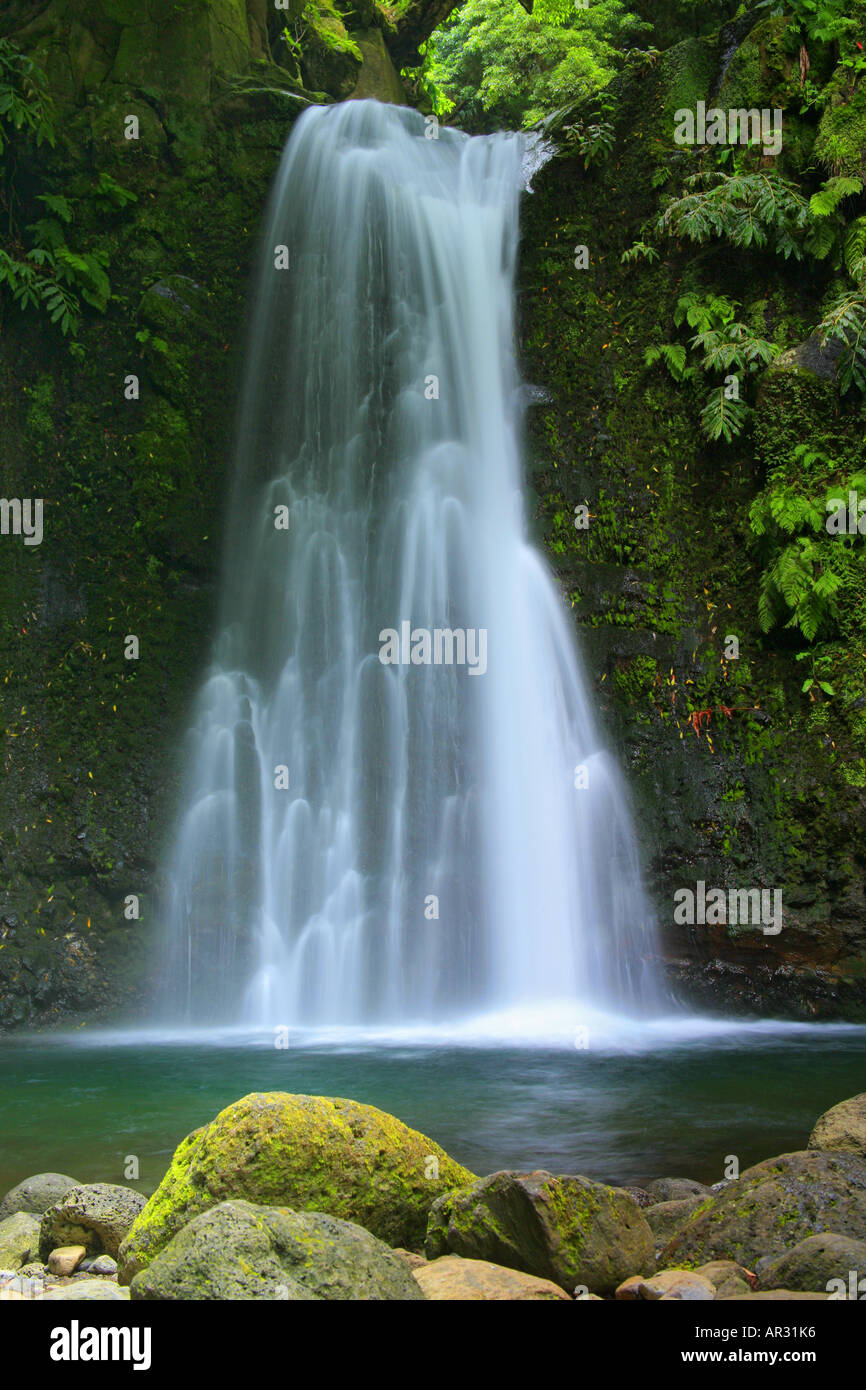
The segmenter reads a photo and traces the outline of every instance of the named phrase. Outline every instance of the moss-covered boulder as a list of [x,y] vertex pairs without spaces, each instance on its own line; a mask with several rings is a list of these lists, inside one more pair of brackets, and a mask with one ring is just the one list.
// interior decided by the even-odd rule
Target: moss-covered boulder
[[9,1270],[18,1270],[37,1254],[39,1242],[39,1221],[30,1213],[19,1211],[0,1221],[0,1269]]
[[851,1152],[866,1160],[866,1093],[862,1093],[837,1104],[819,1117],[808,1141],[807,1149]]
[[644,1216],[629,1193],[577,1176],[555,1177],[543,1170],[525,1174],[503,1170],[440,1197],[431,1209],[425,1251],[431,1261],[449,1253],[513,1268],[554,1282],[569,1291],[582,1284],[595,1294],[610,1294],[628,1275],[648,1273],[654,1266],[654,1238]]
[[133,1278],[130,1288],[132,1300],[164,1301],[215,1300],[338,1301],[423,1300],[423,1295],[404,1260],[361,1226],[321,1213],[260,1206],[241,1200],[223,1202],[196,1217],[180,1231],[144,1270]]
[[125,1240],[119,1256],[119,1278],[125,1283],[148,1264],[191,1219],[218,1203],[237,1197],[259,1204],[322,1212],[357,1222],[389,1244],[417,1248],[423,1240],[429,1210],[436,1198],[455,1186],[471,1181],[474,1175],[450,1158],[437,1144],[381,1110],[350,1100],[272,1092],[251,1094],[225,1108],[210,1124],[192,1133],[179,1144],[168,1171]]
[[759,1262],[757,1271],[757,1286],[759,1290],[785,1289],[818,1292],[826,1291],[831,1280],[842,1279],[847,1289],[851,1270],[855,1271],[857,1280],[866,1274],[866,1242],[831,1233],[810,1236],[779,1256]]
[[696,1195],[656,1203],[645,1210],[645,1217],[653,1233],[658,1248],[665,1247],[675,1234],[699,1211],[703,1208],[708,1198]]
[[844,1152],[801,1151],[775,1157],[746,1170],[679,1231],[666,1246],[660,1263],[667,1267],[696,1266],[713,1259],[732,1259],[751,1269],[761,1257],[779,1255],[812,1235],[833,1231],[861,1240],[866,1239],[866,1160]]

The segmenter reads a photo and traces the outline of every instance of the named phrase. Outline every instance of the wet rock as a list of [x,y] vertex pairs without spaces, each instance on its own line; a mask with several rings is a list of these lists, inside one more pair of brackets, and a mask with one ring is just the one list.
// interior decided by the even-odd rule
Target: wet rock
[[771,1291],[749,1292],[751,1293],[728,1296],[718,1301],[816,1301],[827,1300],[829,1295],[825,1293],[794,1291],[778,1289]]
[[554,1282],[486,1261],[447,1255],[423,1264],[414,1270],[414,1276],[425,1298],[434,1301],[538,1301],[571,1301],[568,1294]]
[[715,1285],[707,1278],[690,1270],[672,1269],[645,1278],[634,1276],[623,1282],[615,1291],[616,1299],[620,1301],[642,1300],[647,1301],[713,1301],[716,1296]]
[[48,1256],[47,1265],[50,1272],[56,1276],[63,1277],[72,1275],[85,1257],[86,1251],[84,1246],[79,1245],[75,1246],[64,1246],[53,1249]]
[[700,1196],[692,1196],[674,1200],[663,1201],[650,1206],[644,1213],[659,1248],[665,1247],[671,1239],[704,1204],[707,1198]]
[[653,1203],[658,1204],[687,1199],[694,1196],[707,1197],[711,1195],[712,1189],[705,1185],[694,1180],[674,1177],[657,1179],[647,1184],[647,1190]]
[[97,1183],[73,1188],[43,1215],[41,1226],[39,1251],[41,1258],[46,1259],[51,1251],[61,1245],[83,1244],[86,1253],[116,1255],[121,1243],[146,1203],[146,1199],[134,1190],[115,1184]]
[[81,1262],[80,1269],[94,1276],[111,1276],[117,1274],[117,1263],[112,1257],[106,1254],[102,1254],[94,1258],[86,1258]]
[[183,1228],[131,1283],[132,1299],[152,1301],[192,1300],[343,1301],[419,1300],[424,1298],[405,1261],[362,1227],[325,1214],[261,1206],[238,1200],[224,1202],[199,1215]]
[[725,1260],[717,1260],[701,1266],[694,1272],[710,1280],[716,1290],[716,1299],[753,1291],[756,1280],[755,1274],[733,1261]]
[[0,1203],[0,1222],[19,1211],[41,1216],[73,1187],[79,1185],[78,1180],[63,1174],[48,1172],[29,1177],[8,1191]]
[[850,1153],[810,1150],[781,1155],[753,1166],[716,1196],[707,1208],[689,1220],[664,1249],[661,1262],[666,1267],[730,1258],[751,1269],[761,1257],[780,1255],[810,1236],[831,1231],[866,1240],[866,1161]]
[[30,1212],[18,1211],[0,1222],[0,1268],[16,1271],[28,1262],[38,1252],[39,1236],[39,1221]]
[[128,1301],[131,1293],[128,1288],[118,1286],[114,1281],[102,1279],[84,1279],[56,1288],[48,1290],[43,1294],[44,1301]]
[[271,1206],[289,1206],[298,1210],[328,1210],[329,1214],[357,1222],[390,1245],[421,1246],[431,1205],[444,1191],[470,1181],[473,1176],[431,1140],[382,1111],[353,1101],[273,1092],[250,1095],[224,1109],[212,1123],[190,1134],[176,1150],[170,1169],[132,1228],[118,1258],[120,1282],[126,1282],[149,1262],[190,1219],[222,1201],[235,1198]]
[[757,1287],[759,1291],[782,1289],[827,1293],[829,1281],[841,1278],[847,1287],[850,1271],[859,1271],[859,1276],[866,1277],[866,1241],[824,1232],[807,1238],[775,1258],[766,1258],[758,1262],[757,1275]]
[[625,1276],[636,1271],[650,1272],[654,1265],[654,1237],[641,1210],[627,1192],[576,1176],[555,1177],[542,1170],[530,1173],[498,1172],[443,1196],[431,1208],[425,1251],[430,1260],[449,1253],[502,1265],[547,1279],[570,1291],[579,1284],[598,1294],[612,1293]]
[[820,1116],[808,1141],[807,1148],[826,1151],[841,1151],[853,1153],[866,1159],[866,1091],[841,1102]]

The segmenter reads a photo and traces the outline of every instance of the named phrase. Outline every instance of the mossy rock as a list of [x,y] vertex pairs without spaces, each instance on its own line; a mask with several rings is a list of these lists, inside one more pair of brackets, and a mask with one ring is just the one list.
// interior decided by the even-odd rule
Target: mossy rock
[[813,152],[832,174],[866,179],[866,87],[862,84],[852,87],[842,72],[834,78],[827,89],[828,101],[820,122]]
[[340,100],[348,98],[355,88],[362,64],[361,50],[336,12],[330,10],[322,0],[318,0],[318,14],[310,22],[304,38],[301,64],[305,86],[312,91],[323,91]]
[[220,1202],[238,1197],[255,1203],[322,1212],[356,1222],[387,1243],[417,1249],[423,1240],[429,1209],[437,1197],[474,1176],[448,1156],[438,1145],[381,1110],[350,1100],[272,1092],[253,1093],[227,1107],[208,1125],[192,1133],[179,1144],[169,1169],[124,1242],[119,1259],[120,1278],[125,1283],[147,1266],[189,1220]]
[[299,1301],[420,1301],[424,1297],[404,1259],[360,1226],[322,1213],[290,1211],[238,1200],[223,1202],[191,1220],[131,1283],[130,1293],[133,1300],[150,1301],[256,1300]]
[[645,1210],[645,1217],[652,1231],[659,1248],[666,1246],[671,1239],[697,1212],[703,1208],[707,1199],[699,1195],[691,1195],[683,1198],[673,1199],[654,1204]]
[[866,1240],[866,1160],[850,1154],[800,1151],[769,1159],[745,1171],[675,1235],[663,1252],[661,1264],[666,1267],[695,1266],[713,1259],[732,1259],[752,1270],[761,1257],[780,1255],[814,1234],[834,1232],[859,1240]]
[[107,1254],[115,1258],[122,1242],[145,1205],[145,1198],[135,1190],[117,1184],[97,1183],[73,1188],[43,1214],[40,1228],[39,1253],[41,1259],[46,1262],[52,1250],[62,1246],[83,1245],[88,1254]]
[[861,1093],[834,1106],[819,1117],[808,1140],[807,1148],[811,1150],[838,1151],[850,1152],[866,1160],[866,1093]]
[[425,1250],[429,1260],[450,1254],[509,1267],[551,1281],[570,1292],[581,1284],[594,1294],[611,1294],[628,1276],[651,1271],[654,1265],[654,1237],[643,1214],[629,1193],[577,1176],[555,1177],[544,1171],[523,1174],[503,1170],[441,1197],[431,1209]]
[[759,1291],[782,1289],[818,1292],[827,1291],[829,1282],[834,1279],[842,1279],[847,1294],[850,1270],[857,1271],[858,1281],[866,1272],[866,1242],[831,1233],[810,1236],[779,1256],[759,1262],[757,1270]]
[[375,28],[367,30],[354,32],[352,36],[361,52],[363,61],[356,85],[351,94],[351,99],[375,99],[384,103],[403,105],[407,104],[406,94],[399,76],[385,44],[381,30]]

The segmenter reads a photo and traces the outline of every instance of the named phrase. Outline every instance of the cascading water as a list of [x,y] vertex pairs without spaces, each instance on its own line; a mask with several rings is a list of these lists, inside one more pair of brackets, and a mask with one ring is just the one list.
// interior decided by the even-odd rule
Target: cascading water
[[241,410],[219,639],[195,712],[186,789],[170,857],[165,982],[166,1014],[191,1021],[344,1025],[441,1020],[560,1001],[632,1013],[655,1002],[650,965],[654,930],[644,898],[627,802],[615,768],[601,745],[566,610],[526,530],[518,454],[523,396],[513,354],[513,293],[523,141],[512,134],[473,139],[447,129],[431,140],[420,114],[360,101],[305,112],[290,137],[268,211]]

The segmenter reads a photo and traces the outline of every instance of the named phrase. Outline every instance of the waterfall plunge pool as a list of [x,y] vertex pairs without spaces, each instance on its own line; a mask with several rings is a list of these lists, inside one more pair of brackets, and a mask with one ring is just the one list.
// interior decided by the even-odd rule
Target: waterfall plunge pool
[[[680,1018],[641,1023],[597,1020],[590,1031],[590,1046],[577,1048],[568,1026],[539,1039],[532,1019],[485,1018],[450,1035],[443,1031],[289,1033],[288,1047],[275,1047],[275,1030],[176,1033],[90,1032],[9,1037],[0,1042],[0,1191],[38,1171],[61,1171],[83,1180],[128,1183],[149,1194],[161,1179],[178,1141],[229,1103],[254,1090],[281,1090],[348,1097],[378,1106],[427,1134],[476,1172],[539,1167],[620,1183],[638,1183],[673,1174],[712,1183],[723,1178],[727,1156],[737,1155],[741,1170],[767,1157],[805,1147],[813,1122],[826,1108],[866,1088],[866,1027]],[[138,1181],[124,1176],[129,1155],[139,1158]]]

